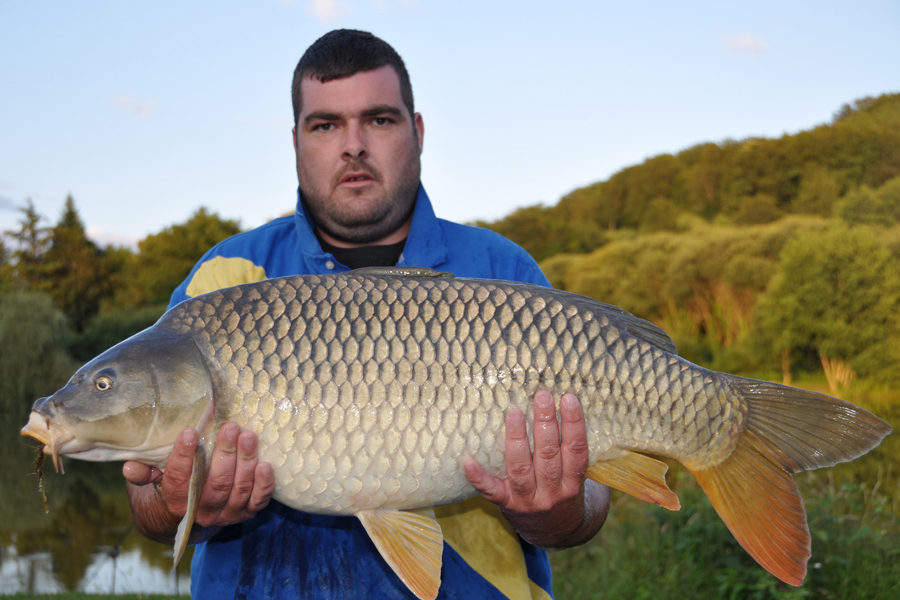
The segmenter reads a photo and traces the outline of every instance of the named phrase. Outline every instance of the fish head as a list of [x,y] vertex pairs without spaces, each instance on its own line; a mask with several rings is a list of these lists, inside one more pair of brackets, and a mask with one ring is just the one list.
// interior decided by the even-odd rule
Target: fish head
[[212,422],[214,410],[212,382],[203,357],[191,337],[151,328],[111,348],[86,364],[74,374],[65,386],[51,396],[38,399],[33,406],[28,423],[20,433],[44,444],[44,453],[52,456],[59,471],[58,457],[65,455],[92,461],[137,460],[160,467],[164,465],[180,432],[189,426],[204,431]]

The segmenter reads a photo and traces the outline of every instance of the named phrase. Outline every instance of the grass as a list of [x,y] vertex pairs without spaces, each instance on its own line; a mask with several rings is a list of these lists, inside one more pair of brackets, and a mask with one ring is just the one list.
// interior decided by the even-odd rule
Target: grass
[[552,554],[556,596],[561,599],[651,599],[716,598],[758,600],[787,600],[813,598],[892,600],[900,597],[900,522],[893,499],[873,485],[846,483],[835,487],[826,474],[813,481],[802,481],[813,542],[813,552],[806,581],[799,589],[780,582],[757,565],[737,544],[695,483],[681,482],[682,511],[672,512],[650,506],[626,496],[617,496],[610,518],[601,535],[584,547]]

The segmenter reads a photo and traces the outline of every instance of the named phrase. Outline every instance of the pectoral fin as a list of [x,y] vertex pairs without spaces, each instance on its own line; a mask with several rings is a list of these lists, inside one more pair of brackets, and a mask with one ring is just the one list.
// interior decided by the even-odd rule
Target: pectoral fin
[[186,512],[178,527],[173,548],[173,568],[177,566],[187,546],[194,521],[199,500],[206,477],[206,455],[203,444],[198,444],[198,448],[194,455],[192,471],[190,480]]
[[676,494],[668,488],[665,478],[668,466],[660,461],[631,451],[624,451],[614,459],[597,461],[589,467],[587,474],[588,478],[646,501],[654,503],[670,510],[680,510],[680,502]]
[[440,526],[435,518],[434,511],[430,509],[407,510],[375,509],[360,512],[355,514],[360,520],[381,555],[398,576],[417,597],[423,600],[432,600],[437,596],[440,585],[443,543],[443,538]]

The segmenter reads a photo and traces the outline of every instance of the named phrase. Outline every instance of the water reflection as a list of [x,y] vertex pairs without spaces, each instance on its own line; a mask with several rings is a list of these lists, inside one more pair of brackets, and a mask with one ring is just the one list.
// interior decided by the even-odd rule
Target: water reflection
[[24,415],[0,414],[0,560],[0,594],[75,591],[107,593],[149,593],[188,594],[191,549],[182,560],[177,573],[171,569],[172,556],[170,547],[147,540],[133,529],[119,463],[102,464],[65,460],[66,475],[53,474],[52,465],[47,465],[44,482],[50,511],[46,514],[33,470],[35,444],[19,436],[19,429],[25,421]]
[[33,594],[55,594],[73,589],[87,593],[104,594],[142,593],[174,595],[187,595],[190,584],[189,576],[180,569],[176,572],[153,565],[142,554],[141,550],[133,550],[117,555],[106,552],[90,554],[87,568],[81,581],[73,588],[67,588],[54,570],[53,557],[50,552],[39,552],[25,556],[18,556],[14,545],[3,550],[3,561],[0,567],[0,594],[28,593]]

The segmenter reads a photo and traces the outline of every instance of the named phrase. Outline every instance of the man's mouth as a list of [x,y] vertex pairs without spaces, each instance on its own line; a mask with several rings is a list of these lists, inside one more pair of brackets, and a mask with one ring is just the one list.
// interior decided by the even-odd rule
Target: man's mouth
[[375,175],[367,171],[361,170],[349,171],[342,175],[339,181],[339,185],[360,185],[372,182],[377,181]]

